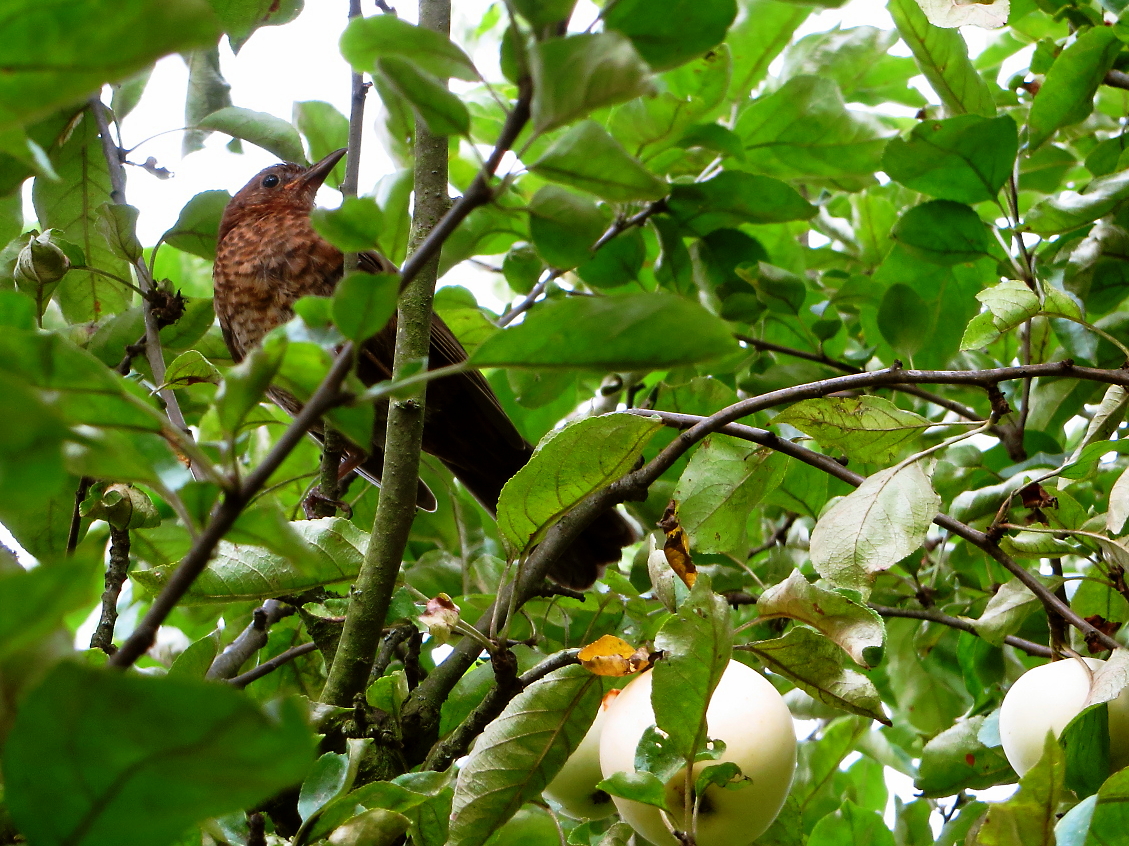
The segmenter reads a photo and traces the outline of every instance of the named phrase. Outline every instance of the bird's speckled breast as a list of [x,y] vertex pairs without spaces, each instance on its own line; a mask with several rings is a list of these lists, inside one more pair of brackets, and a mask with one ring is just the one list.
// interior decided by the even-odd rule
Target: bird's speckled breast
[[292,304],[303,296],[330,296],[342,274],[342,254],[313,231],[306,209],[282,210],[272,206],[261,215],[248,216],[229,231],[218,245],[213,274],[215,311],[225,335],[240,359],[273,328],[293,317]]

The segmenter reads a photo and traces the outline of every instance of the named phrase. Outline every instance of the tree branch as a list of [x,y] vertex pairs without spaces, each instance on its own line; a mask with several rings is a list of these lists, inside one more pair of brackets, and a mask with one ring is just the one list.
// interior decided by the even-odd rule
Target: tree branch
[[155,641],[157,630],[206,566],[217,544],[232,527],[239,515],[323,413],[341,401],[340,387],[352,366],[353,348],[351,343],[346,343],[322,383],[262,461],[244,480],[238,488],[227,491],[214,509],[207,524],[133,633],[109,661],[108,665],[124,669],[132,665]]
[[[611,240],[623,232],[637,226],[641,226],[649,217],[666,210],[666,202],[665,198],[651,204],[641,211],[630,217],[617,220],[610,226],[592,246],[591,252],[594,253]],[[512,308],[508,310],[494,322],[500,328],[504,327],[530,308],[544,292],[548,285],[568,271],[552,268],[544,279],[540,280],[523,300]]]
[[91,649],[99,649],[111,656],[114,652],[113,640],[117,617],[117,602],[128,571],[130,550],[130,537],[128,529],[119,529],[111,527],[111,542],[107,570],[105,576],[105,589],[102,597],[100,618],[89,644]]
[[[160,328],[153,307],[152,295],[155,289],[153,278],[143,257],[138,257],[132,264],[141,290],[146,342],[145,351],[156,386],[164,385],[166,368],[159,334]],[[104,156],[107,163],[112,188],[111,202],[121,205],[126,204],[125,191],[126,181],[121,152],[111,135],[107,107],[102,103],[100,94],[90,98],[90,109],[98,126]],[[165,411],[171,422],[179,429],[186,432],[187,426],[173,389],[165,388],[158,392],[165,405]],[[193,465],[192,470],[197,481],[203,480]]]
[[489,184],[504,154],[509,150],[529,119],[532,94],[532,83],[527,77],[518,82],[519,96],[508,116],[492,153],[465,193],[442,217],[401,267],[401,291],[407,286],[432,258],[438,255],[444,243],[462,221],[476,208],[493,200],[493,192]]
[[[1059,615],[1089,638],[1095,639],[1107,649],[1122,648],[1119,643],[1090,624],[1048,589],[1025,568],[1003,552],[994,541],[985,534],[944,514],[938,514],[932,522],[975,545],[990,555],[1015,576],[1038,597],[1048,612]],[[820,469],[858,488],[866,478],[828,457],[781,438],[771,432],[738,424],[729,424],[712,429],[711,422],[725,414],[727,409],[710,418],[700,418],[693,415],[651,412],[661,418],[665,424],[679,428],[688,427],[683,434],[689,434],[701,428],[733,435],[782,452]],[[614,484],[607,490],[611,490],[635,476],[640,478],[634,484],[648,484],[658,477],[651,465],[660,466],[665,450],[648,465]],[[672,445],[680,443],[681,435]]]
[[295,612],[294,608],[274,599],[266,601],[252,612],[252,621],[213,661],[206,674],[207,679],[231,679],[236,676],[240,667],[256,653],[267,644],[270,628],[273,624]]
[[240,689],[278,669],[293,660],[316,650],[316,644],[312,642],[307,642],[294,647],[260,664],[247,672],[228,680],[228,684]]
[[[421,383],[412,394],[391,399],[387,418],[382,487],[365,556],[353,588],[341,636],[320,701],[346,708],[367,685],[415,514],[427,386]],[[449,218],[448,171],[448,138],[431,134],[423,121],[416,119],[412,256],[405,262],[397,317],[394,374],[429,358],[433,296],[438,274],[439,254],[438,248],[422,260],[415,258],[440,225]],[[427,0],[420,5],[420,26],[445,34],[450,32],[450,0]],[[481,172],[474,182],[486,185]]]
[[549,657],[516,679],[516,684],[500,684],[491,688],[482,701],[452,733],[434,746],[424,762],[422,769],[441,771],[446,769],[458,758],[465,754],[471,743],[504,709],[515,696],[531,684],[559,668],[578,663],[577,654],[579,649],[561,651]]

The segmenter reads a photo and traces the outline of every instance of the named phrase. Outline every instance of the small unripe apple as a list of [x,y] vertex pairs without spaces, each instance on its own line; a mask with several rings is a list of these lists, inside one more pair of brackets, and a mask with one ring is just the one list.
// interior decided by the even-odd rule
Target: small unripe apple
[[612,689],[605,695],[593,724],[581,742],[554,779],[543,791],[544,797],[558,806],[567,815],[576,819],[596,820],[609,816],[616,810],[610,795],[595,786],[602,780],[599,754],[601,733],[609,706],[621,691]]
[[[715,689],[707,710],[707,737],[722,740],[727,746],[719,760],[695,763],[694,775],[707,766],[724,762],[735,762],[751,783],[734,790],[710,785],[701,798],[697,824],[697,846],[744,846],[760,836],[776,818],[788,794],[796,766],[796,738],[791,715],[781,695],[762,675],[740,663],[731,660]],[[636,747],[645,730],[655,723],[651,702],[652,674],[649,670],[628,684],[610,707],[603,728],[600,749],[601,767],[605,778],[616,772],[633,772]],[[658,808],[618,797],[612,798],[621,816],[638,834],[657,846],[677,846]],[[687,830],[691,821],[682,819],[686,773],[683,769],[666,784],[667,805],[676,812],[669,821],[676,829]]]
[[[1071,658],[1038,666],[1026,672],[1011,686],[1003,701],[1000,712],[999,727],[1004,753],[1013,768],[1021,777],[1037,763],[1043,755],[1046,736],[1049,730],[1057,739],[1068,723],[1082,711],[1090,692],[1092,676],[1105,662],[1091,658]],[[1116,698],[1108,703],[1111,771],[1115,771],[1129,765],[1129,687]]]

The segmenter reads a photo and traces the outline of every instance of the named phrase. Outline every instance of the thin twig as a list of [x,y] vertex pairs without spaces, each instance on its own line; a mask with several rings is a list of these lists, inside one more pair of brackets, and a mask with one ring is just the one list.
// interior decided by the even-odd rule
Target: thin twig
[[[1089,638],[1094,638],[1107,649],[1121,648],[1117,641],[1094,627],[1059,599],[1025,568],[1003,552],[995,542],[985,534],[944,514],[938,514],[932,521],[937,525],[975,545],[986,552],[1020,580],[1042,603],[1048,612],[1058,614]],[[711,429],[711,421],[721,416],[722,412],[710,418],[698,418],[693,415],[651,412],[662,419],[665,424],[685,429],[683,436],[704,428],[744,438],[800,459],[856,487],[862,484],[865,478],[828,457],[781,438],[770,432],[738,424],[728,424]],[[648,465],[614,484],[608,491],[623,483],[639,485],[645,479],[647,484],[662,473],[656,475],[651,465],[661,466],[662,453]],[[633,476],[643,478],[639,481],[632,480]],[[680,442],[680,435],[671,446]]]
[[81,515],[80,508],[93,481],[90,477],[80,477],[76,490],[66,548],[66,553],[68,557],[73,555],[78,545],[81,528]]
[[338,354],[329,372],[315,392],[259,465],[248,475],[237,489],[226,492],[220,503],[215,507],[207,524],[133,633],[108,663],[119,668],[127,668],[149,649],[156,637],[157,630],[206,566],[217,544],[232,527],[240,514],[323,413],[341,401],[340,387],[352,367],[354,346],[348,342]]
[[[652,216],[666,210],[666,203],[664,199],[652,203],[641,211],[630,217],[615,221],[592,246],[591,251],[593,254],[618,235],[630,229],[641,225]],[[530,308],[543,293],[551,282],[563,275],[566,271],[554,268],[548,271],[546,276],[535,285],[523,300],[498,318],[494,324],[500,328],[504,327]]]
[[[859,373],[868,372],[863,369],[831,358],[823,354],[814,353],[787,347],[741,334],[734,334],[736,339],[758,350],[772,352],[818,363],[846,373]],[[891,389],[914,396],[951,411],[969,420],[980,420],[984,417],[971,407],[934,393],[923,390],[914,385],[889,385]]]
[[116,529],[111,527],[110,534],[111,540],[105,582],[105,589],[102,596],[100,618],[89,644],[91,649],[100,649],[108,655],[114,655],[113,640],[117,617],[117,604],[121,590],[126,578],[130,561],[130,537],[128,529]]
[[557,669],[578,663],[577,650],[565,650],[549,657],[517,678],[513,684],[495,684],[479,704],[450,735],[435,745],[429,754],[423,766],[425,770],[444,770],[455,760],[465,754],[470,744],[492,720],[496,718],[514,697],[531,684]]
[[[159,333],[157,318],[153,311],[151,297],[155,285],[143,257],[139,257],[132,263],[141,291],[146,334],[146,345],[145,350],[156,386],[163,385],[166,368]],[[125,188],[125,175],[120,149],[114,141],[110,131],[107,107],[103,104],[99,93],[89,100],[91,111],[98,126],[104,155],[108,167],[112,190],[111,199],[114,204],[126,205]],[[166,414],[174,425],[183,431],[187,431],[187,426],[174,391],[170,388],[165,388],[158,393],[165,404]],[[195,478],[202,480],[196,469],[192,468]]]
[[240,689],[278,669],[293,660],[316,650],[316,645],[312,642],[307,642],[294,647],[274,657],[263,662],[254,668],[242,674],[228,680],[228,684]]

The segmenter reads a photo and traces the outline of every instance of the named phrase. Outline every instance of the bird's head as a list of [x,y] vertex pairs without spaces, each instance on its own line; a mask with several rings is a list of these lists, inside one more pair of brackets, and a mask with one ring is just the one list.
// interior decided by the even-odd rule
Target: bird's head
[[244,216],[257,214],[268,209],[293,208],[307,212],[313,209],[316,194],[335,166],[346,154],[346,148],[331,153],[310,167],[287,162],[269,166],[261,171],[236,193],[225,209],[219,231],[220,240]]

